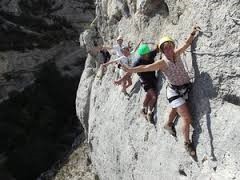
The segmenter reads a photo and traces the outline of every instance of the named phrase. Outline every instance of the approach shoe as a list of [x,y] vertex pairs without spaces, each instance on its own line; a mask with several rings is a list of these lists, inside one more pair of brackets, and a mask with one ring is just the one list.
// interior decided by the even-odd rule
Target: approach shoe
[[147,114],[147,108],[144,107],[140,109],[142,110],[140,111],[142,115],[143,114],[145,117]]
[[147,113],[146,118],[150,123],[154,124],[154,113],[152,111],[151,113]]
[[191,156],[196,156],[196,151],[193,145],[194,144],[190,142],[186,142],[185,141],[184,146],[186,150],[189,154]]
[[172,136],[176,137],[176,131],[175,127],[173,123],[172,122],[170,126],[167,124],[164,125],[164,129],[168,131]]
[[121,94],[122,92],[124,96],[130,97],[130,94],[127,93],[127,91],[122,91],[121,89]]
[[126,92],[123,92],[123,93],[125,96],[130,97],[130,94]]

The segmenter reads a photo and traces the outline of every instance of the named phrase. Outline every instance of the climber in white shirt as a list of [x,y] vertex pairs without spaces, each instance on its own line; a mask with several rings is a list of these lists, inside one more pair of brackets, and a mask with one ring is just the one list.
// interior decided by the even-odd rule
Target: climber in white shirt
[[115,54],[119,57],[123,56],[123,52],[122,54],[121,50],[123,46],[123,37],[122,36],[118,36],[117,40],[117,44],[116,44],[111,47],[105,46],[101,47],[102,49],[113,50],[113,54]]
[[[129,66],[130,64],[131,66],[131,58],[130,60],[131,54],[128,47],[126,46],[122,48],[121,49],[121,53],[124,55],[114,60],[108,62],[102,65],[105,67],[106,67],[111,64],[125,64]],[[125,76],[127,77],[123,79],[125,80],[121,82],[122,89],[121,92],[123,92],[125,96],[126,95],[130,95],[128,94],[126,89],[130,86],[132,85],[131,73],[130,73],[123,71],[120,67],[119,75],[120,73],[120,77],[121,79],[124,75]]]

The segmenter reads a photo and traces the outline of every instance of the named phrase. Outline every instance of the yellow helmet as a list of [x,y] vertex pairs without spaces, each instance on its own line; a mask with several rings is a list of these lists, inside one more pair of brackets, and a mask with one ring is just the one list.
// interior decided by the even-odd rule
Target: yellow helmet
[[175,46],[174,41],[170,36],[165,36],[161,38],[159,42],[159,46],[161,50],[161,46],[164,44],[162,43],[168,42],[172,42]]

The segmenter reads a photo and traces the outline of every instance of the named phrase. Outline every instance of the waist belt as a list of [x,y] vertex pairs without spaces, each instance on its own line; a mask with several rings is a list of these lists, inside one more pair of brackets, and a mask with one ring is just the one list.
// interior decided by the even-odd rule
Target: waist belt
[[[177,95],[170,98],[168,98],[169,103],[170,103],[175,100],[179,98],[184,96],[185,95],[190,92],[192,85],[192,83],[189,83],[179,86],[174,85],[170,84],[168,84],[169,87],[174,90],[177,94]],[[182,93],[180,93],[180,89],[181,91],[182,89],[186,89],[186,91]]]
[[169,87],[176,91],[178,91],[184,89],[189,89],[190,91],[192,84],[193,83],[187,83],[179,86],[170,84],[168,84]]

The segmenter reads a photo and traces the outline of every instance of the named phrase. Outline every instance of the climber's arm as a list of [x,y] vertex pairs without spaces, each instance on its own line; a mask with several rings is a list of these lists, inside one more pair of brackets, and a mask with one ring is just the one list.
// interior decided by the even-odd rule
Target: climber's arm
[[142,65],[134,67],[131,67],[133,68],[127,66],[127,65],[122,64],[122,66],[124,70],[124,71],[132,73],[145,72],[160,70],[163,70],[166,66],[166,64],[164,60],[159,60],[151,64],[147,65]]
[[112,64],[116,63],[115,64],[119,63],[122,58],[123,57],[120,57],[116,59],[103,64],[103,66],[107,67],[108,65]]
[[200,27],[194,26],[192,31],[191,33],[185,42],[175,51],[176,55],[180,55],[180,54],[184,53],[185,50],[191,45],[193,41],[196,36],[195,36],[197,32],[198,30],[199,32]]

